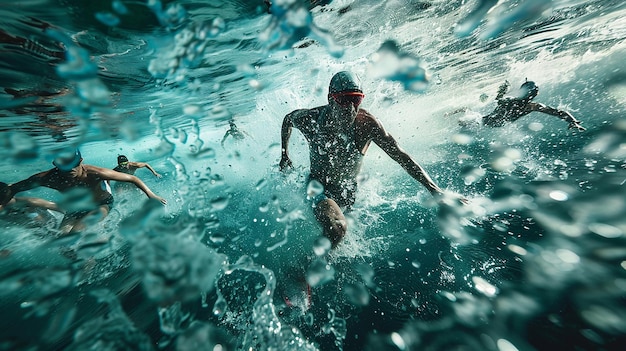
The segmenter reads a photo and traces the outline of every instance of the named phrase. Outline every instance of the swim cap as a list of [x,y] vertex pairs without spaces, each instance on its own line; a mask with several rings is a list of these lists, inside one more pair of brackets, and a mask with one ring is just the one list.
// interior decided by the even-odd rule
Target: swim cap
[[535,98],[537,96],[539,87],[532,81],[527,81],[521,85],[520,88],[521,89],[523,94],[524,94],[524,98],[527,98],[531,100]]
[[117,158],[118,165],[119,164],[124,162],[128,162],[128,158],[124,155],[119,155]]
[[335,74],[332,78],[330,82],[329,89],[329,94],[348,91],[355,91],[362,92],[360,84],[360,79],[356,75],[346,71],[342,71]]
[[82,160],[82,157],[80,152],[77,148],[72,151],[61,153],[52,161],[53,165],[58,169],[64,172],[68,172],[79,165]]

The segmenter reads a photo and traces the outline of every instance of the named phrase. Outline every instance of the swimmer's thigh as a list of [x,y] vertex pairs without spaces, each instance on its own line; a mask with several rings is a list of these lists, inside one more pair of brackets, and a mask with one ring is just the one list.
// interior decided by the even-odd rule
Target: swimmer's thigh
[[331,242],[333,249],[344,237],[347,230],[347,221],[341,209],[334,200],[327,198],[317,203],[314,209],[314,212],[317,220],[323,228],[324,234]]

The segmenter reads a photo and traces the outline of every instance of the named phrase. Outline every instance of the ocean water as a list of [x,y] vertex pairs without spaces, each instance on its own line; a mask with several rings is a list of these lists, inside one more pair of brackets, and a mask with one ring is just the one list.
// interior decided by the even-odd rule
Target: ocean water
[[[169,203],[162,207],[134,189],[116,191],[111,214],[76,235],[59,236],[60,214],[44,211],[0,214],[0,350],[363,350],[623,350],[626,343],[626,71],[626,6],[622,0],[391,1],[274,1],[270,8],[261,0],[160,1],[2,0],[0,7],[0,181],[11,184],[50,167],[52,158],[65,147],[79,146],[86,164],[114,168],[118,154],[150,164],[163,178],[141,169],[135,174]],[[281,122],[289,111],[326,104],[327,84],[334,73],[348,69],[361,76],[366,97],[361,107],[373,113],[442,188],[470,199],[469,206],[434,202],[428,193],[374,144],[365,156],[355,208],[348,215],[350,229],[344,243],[329,253],[306,200],[308,150],[303,137],[295,130],[290,144],[294,170],[279,172]],[[514,90],[528,78],[541,87],[535,101],[571,112],[588,129],[583,132],[568,130],[566,121],[535,112],[499,129],[458,123],[491,112],[499,85],[508,80]],[[64,203],[71,200],[50,189],[37,188],[26,194]],[[233,121],[242,134],[226,133]],[[310,283],[310,305],[304,282]]]

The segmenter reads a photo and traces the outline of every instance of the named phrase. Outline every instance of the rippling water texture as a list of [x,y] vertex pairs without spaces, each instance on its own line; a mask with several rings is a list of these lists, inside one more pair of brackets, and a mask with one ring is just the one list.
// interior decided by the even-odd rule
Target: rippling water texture
[[[164,207],[132,189],[114,191],[115,204],[109,216],[76,235],[58,236],[61,214],[45,211],[0,212],[0,350],[488,350],[622,350],[626,342],[626,125],[625,114],[626,94],[626,8],[622,0],[504,0],[273,1],[270,8],[263,0],[160,1],[0,0],[0,181],[10,184],[52,167],[50,161],[67,146],[79,146],[86,163],[113,169],[119,154],[150,164],[163,178],[141,168],[136,175],[169,203]],[[291,154],[296,169],[284,175],[278,170],[281,120],[290,110],[325,105],[329,77],[341,70],[352,70],[362,77],[366,97],[362,106],[374,114],[441,187],[470,199],[471,205],[435,204],[427,192],[374,145],[365,158],[347,239],[335,250],[328,253],[305,197],[308,151],[302,134],[293,132]],[[528,78],[541,87],[535,101],[571,112],[588,129],[583,132],[568,130],[566,121],[535,112],[500,129],[458,124],[491,112],[498,87],[508,79],[514,92]],[[26,193],[68,205],[79,199],[41,188]],[[306,308],[305,278],[311,285],[311,308]],[[295,307],[289,307],[283,297],[290,296]]]

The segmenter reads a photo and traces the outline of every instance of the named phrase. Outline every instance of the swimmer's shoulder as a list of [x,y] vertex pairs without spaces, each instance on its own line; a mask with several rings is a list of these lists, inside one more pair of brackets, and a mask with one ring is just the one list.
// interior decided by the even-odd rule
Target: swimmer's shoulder
[[295,110],[288,114],[287,116],[292,122],[296,127],[303,125],[307,122],[313,121],[317,121],[324,112],[327,106],[318,106],[318,107],[307,109],[301,109]]

